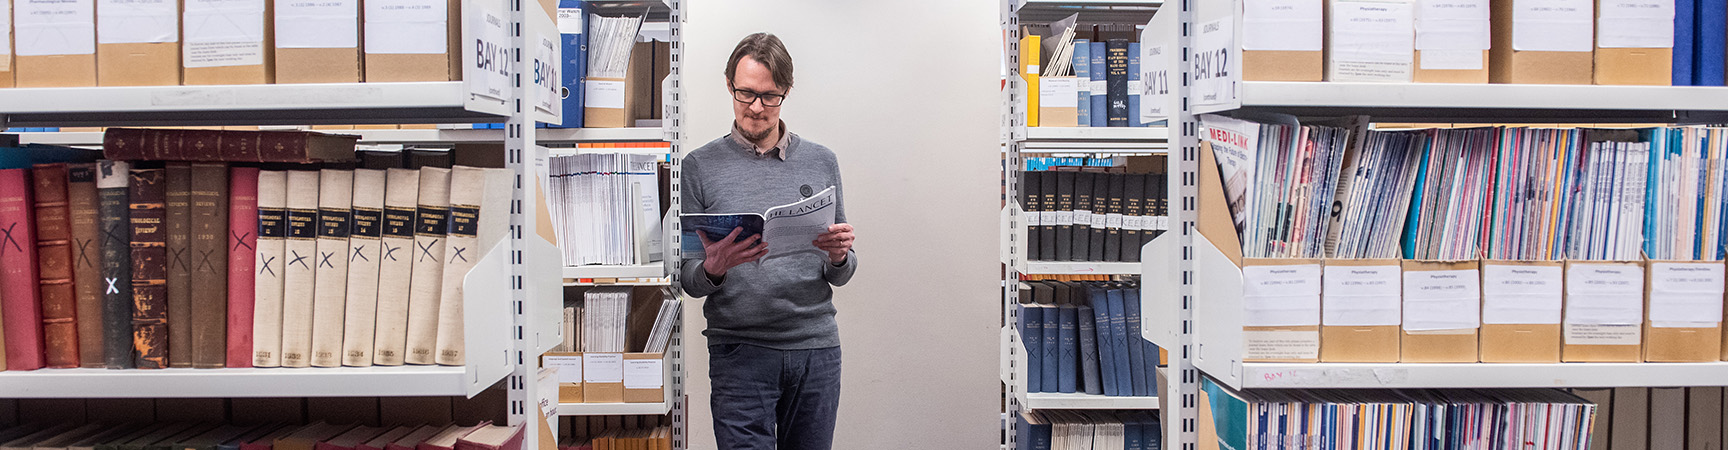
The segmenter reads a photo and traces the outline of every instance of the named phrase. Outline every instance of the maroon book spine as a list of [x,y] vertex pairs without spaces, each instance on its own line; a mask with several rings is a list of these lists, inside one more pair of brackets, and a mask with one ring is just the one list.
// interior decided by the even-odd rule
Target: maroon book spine
[[80,365],[75,287],[73,280],[70,213],[68,197],[68,167],[64,164],[41,164],[33,167],[35,229],[43,329],[47,366],[54,368],[76,368]]
[[230,170],[230,186],[228,235],[228,293],[226,367],[237,368],[252,367],[254,298],[256,245],[258,237],[258,221],[257,198],[259,169],[238,167]]
[[5,327],[6,370],[35,370],[43,367],[45,358],[38,285],[37,268],[30,193],[30,174],[28,169],[0,170],[0,315]]

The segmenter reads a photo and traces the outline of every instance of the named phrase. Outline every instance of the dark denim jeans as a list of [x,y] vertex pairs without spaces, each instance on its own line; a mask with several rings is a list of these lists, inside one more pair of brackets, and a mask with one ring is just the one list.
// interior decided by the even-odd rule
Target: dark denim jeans
[[711,387],[711,405],[717,444],[721,450],[828,450],[832,447],[841,383],[841,351],[839,347],[805,350],[779,350],[744,344],[709,345]]

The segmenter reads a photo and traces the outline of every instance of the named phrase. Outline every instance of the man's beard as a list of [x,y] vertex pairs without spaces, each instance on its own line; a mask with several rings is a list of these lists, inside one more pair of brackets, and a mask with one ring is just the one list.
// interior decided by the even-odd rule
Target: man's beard
[[753,132],[740,126],[739,128],[741,133],[746,140],[753,142],[758,142],[767,138],[775,129],[777,125],[771,125],[758,132]]

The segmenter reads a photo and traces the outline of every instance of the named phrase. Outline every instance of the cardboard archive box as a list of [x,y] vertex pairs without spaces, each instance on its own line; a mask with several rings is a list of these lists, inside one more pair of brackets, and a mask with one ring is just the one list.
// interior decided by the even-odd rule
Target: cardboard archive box
[[1480,339],[1480,361],[1486,363],[1556,363],[1561,361],[1561,323],[1564,292],[1564,267],[1561,261],[1525,261],[1483,260],[1482,264],[1483,320]]
[[301,0],[272,0],[274,4],[273,20],[274,68],[274,82],[282,84],[313,83],[353,83],[361,81],[360,0],[322,0],[314,3]]
[[16,87],[83,87],[96,85],[96,44],[94,6],[95,0],[11,0],[14,47],[11,52],[15,57],[12,70]]
[[1644,321],[1644,267],[1641,261],[1566,261],[1565,266],[1565,280],[1566,290],[1562,334],[1562,362],[1640,362],[1642,358],[1641,328]]
[[1641,0],[1637,1],[1598,1],[1596,6],[1597,30],[1594,51],[1594,83],[1600,85],[1672,85],[1674,22],[1674,0]]
[[[462,81],[462,0],[446,0],[431,2],[399,0],[363,2],[363,59],[364,81],[372,82]],[[423,6],[419,8],[400,8],[399,5]]]
[[1441,0],[1419,2],[1415,17],[1415,64],[1412,81],[1421,83],[1465,83],[1480,84],[1489,82],[1491,30],[1490,24],[1491,10],[1489,0]]
[[1406,83],[1412,81],[1414,66],[1414,13],[1417,3],[1412,0],[1327,0],[1327,43],[1325,50],[1326,81],[1357,82]]
[[581,353],[573,352],[548,352],[542,356],[542,367],[553,369],[557,372],[558,390],[558,403],[584,403],[583,357]]
[[[1501,0],[1492,2],[1490,65],[1490,82],[1525,84],[1591,84],[1593,77],[1593,0]],[[1537,10],[1553,16],[1548,21],[1516,23],[1514,18],[1537,14]]]
[[1038,80],[1041,84],[1039,91],[1041,97],[1039,113],[1041,126],[1048,127],[1073,127],[1078,126],[1078,103],[1079,81],[1077,77],[1042,77]]
[[1321,345],[1320,334],[1321,289],[1322,261],[1317,259],[1275,258],[1243,258],[1242,262],[1243,306],[1242,336],[1243,362],[1318,362]]
[[1324,16],[1325,0],[1281,0],[1275,1],[1239,3],[1243,6],[1242,21],[1241,69],[1243,81],[1322,81],[1325,75],[1324,41],[1326,32]]
[[1724,290],[1724,264],[1720,261],[1662,261],[1652,260],[1646,262],[1646,315],[1643,325],[1644,352],[1643,360],[1647,362],[1706,362],[1719,360],[1722,350],[1722,326]]
[[1480,274],[1478,261],[1447,261],[1405,260],[1402,265],[1404,299],[1400,362],[1455,363],[1473,363],[1479,361],[1478,344],[1480,325]]
[[583,366],[583,403],[620,403],[624,401],[624,353],[598,353],[590,352],[582,354]]
[[1322,298],[1322,320],[1320,330],[1320,362],[1398,362],[1400,358],[1400,335],[1402,292],[1401,262],[1395,259],[1326,259],[1324,263]]
[[96,66],[97,86],[172,86],[181,84],[180,0],[140,0],[131,2],[98,2],[96,9],[97,41]]
[[665,380],[669,379],[671,365],[664,353],[624,353],[624,362],[623,401],[627,403],[656,403],[666,401]]
[[183,36],[181,49],[182,83],[188,85],[266,84],[274,83],[272,28],[273,0],[187,0],[182,9]]

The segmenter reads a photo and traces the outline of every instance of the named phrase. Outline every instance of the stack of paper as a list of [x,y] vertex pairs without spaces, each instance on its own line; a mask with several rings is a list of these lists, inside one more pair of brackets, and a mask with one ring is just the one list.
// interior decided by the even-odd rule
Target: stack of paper
[[630,305],[631,287],[623,287],[609,286],[593,288],[587,291],[583,298],[581,331],[582,335],[580,346],[582,352],[627,352],[626,337],[628,312]]
[[1728,225],[1724,220],[1724,192],[1728,190],[1728,176],[1724,176],[1724,144],[1728,142],[1728,130],[1718,128],[1682,127],[1656,130],[1653,135],[1649,190],[1646,196],[1648,204],[1645,227],[1647,232],[1645,251],[1651,259],[1670,260],[1716,260],[1723,258],[1724,227]]
[[659,203],[658,157],[650,155],[598,154],[551,157],[552,214],[565,264],[572,266],[597,264],[610,265],[642,264],[662,259],[662,232]]
[[1328,257],[1353,259],[1398,257],[1401,234],[1387,231],[1399,229],[1405,221],[1415,183],[1418,164],[1432,134],[1428,131],[1386,131],[1374,130],[1366,133],[1361,148],[1346,161],[1339,182],[1343,197],[1338,199],[1339,209],[1328,246]]
[[[1567,254],[1568,259],[1597,260],[1632,260],[1640,258],[1643,247],[1646,192],[1651,143],[1593,139],[1578,160],[1572,192],[1572,206]],[[1618,133],[1634,133],[1628,129]]]
[[1575,129],[1506,128],[1500,131],[1500,141],[1496,151],[1497,167],[1487,241],[1485,252],[1487,258],[1505,260],[1557,260],[1563,258],[1562,245],[1568,237],[1567,228],[1561,221],[1571,205],[1569,185],[1574,172],[1570,169],[1580,153],[1581,131]]
[[644,352],[649,353],[657,353],[664,352],[668,347],[673,327],[680,318],[682,307],[681,301],[675,296],[668,295],[663,301],[646,344]]
[[1430,144],[1420,164],[1410,212],[1406,222],[1404,257],[1408,259],[1465,260],[1480,258],[1484,224],[1488,216],[1488,194],[1492,186],[1497,129],[1492,128],[1432,129]]
[[1292,116],[1272,116],[1265,122],[1240,120],[1223,116],[1205,115],[1201,119],[1223,174],[1231,209],[1237,223],[1245,257],[1282,258],[1316,258],[1323,256],[1332,205],[1350,131],[1342,128],[1299,124]]

